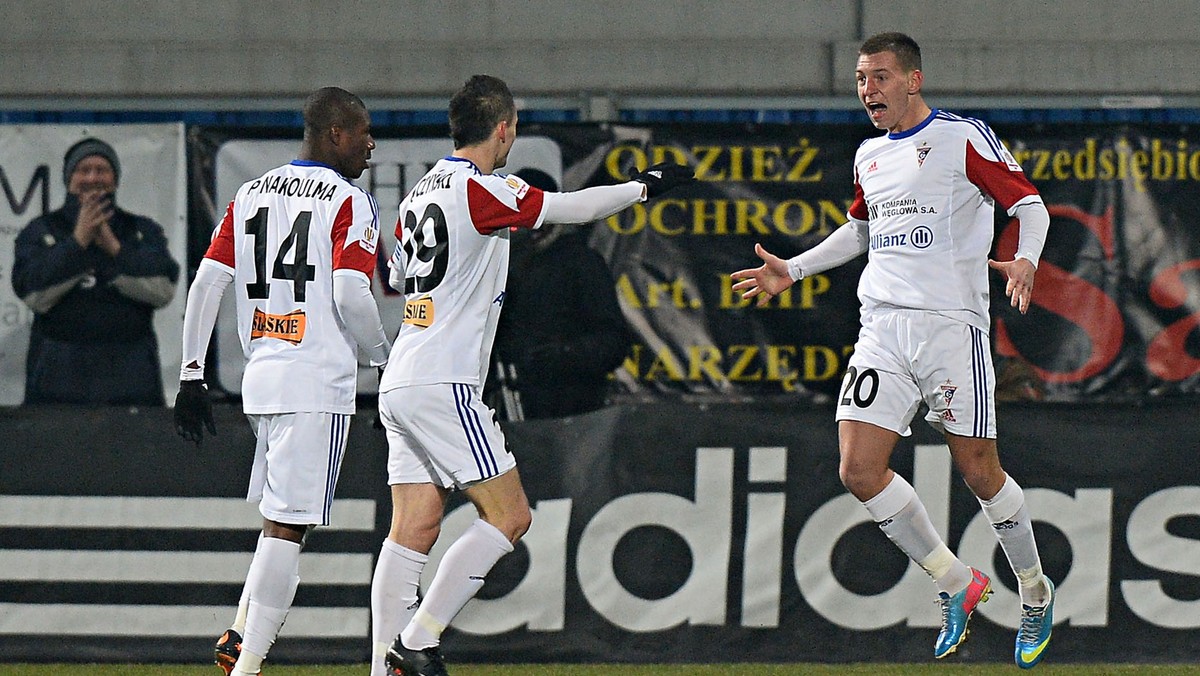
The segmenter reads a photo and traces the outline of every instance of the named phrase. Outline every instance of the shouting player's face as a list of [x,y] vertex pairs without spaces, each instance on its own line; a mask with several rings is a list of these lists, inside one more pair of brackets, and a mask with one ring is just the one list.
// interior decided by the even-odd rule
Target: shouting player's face
[[919,94],[923,76],[920,70],[905,71],[892,51],[884,51],[872,54],[860,54],[856,65],[856,75],[858,96],[872,122],[877,128],[891,132],[901,132],[920,123],[925,113],[924,105],[920,103]]
[[364,111],[362,115],[346,127],[336,127],[339,133],[336,138],[339,164],[337,169],[343,176],[353,179],[358,179],[368,167],[372,151],[376,146],[370,130],[370,116]]

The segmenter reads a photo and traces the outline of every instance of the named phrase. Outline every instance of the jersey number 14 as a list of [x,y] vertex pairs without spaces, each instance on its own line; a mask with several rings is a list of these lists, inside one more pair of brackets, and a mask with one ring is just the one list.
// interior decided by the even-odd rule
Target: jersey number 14
[[[315,266],[308,264],[308,239],[312,211],[301,211],[296,217],[287,236],[281,243],[275,256],[271,274],[272,278],[293,282],[293,299],[300,304],[306,301],[306,283],[315,280]],[[253,238],[255,275],[254,281],[246,285],[248,297],[252,299],[266,299],[269,295],[270,286],[265,277],[267,251],[268,207],[260,207],[253,216],[245,221],[245,233]],[[292,263],[285,262],[286,254],[294,249]]]

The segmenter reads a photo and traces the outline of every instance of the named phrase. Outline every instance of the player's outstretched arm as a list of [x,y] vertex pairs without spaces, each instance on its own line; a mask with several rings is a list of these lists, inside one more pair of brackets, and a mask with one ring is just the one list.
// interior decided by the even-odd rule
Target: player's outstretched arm
[[756,268],[744,269],[731,273],[731,277],[735,282],[732,287],[734,291],[741,291],[744,299],[757,299],[757,304],[762,307],[772,298],[791,286],[794,282],[788,271],[788,266],[785,260],[769,252],[760,244],[755,243],[755,251],[764,264]]
[[628,182],[609,186],[596,186],[569,192],[545,192],[544,197],[545,205],[544,218],[545,223],[586,223],[605,218],[639,202],[656,197],[666,192],[694,181],[694,172],[686,166],[670,163],[659,163],[643,171],[635,170]]
[[988,263],[989,267],[1002,273],[1007,280],[1005,293],[1011,300],[1011,306],[1017,308],[1022,315],[1027,312],[1032,296],[1034,285],[1036,269],[1033,263],[1025,258],[1017,258],[1013,261],[1001,262],[989,259]]

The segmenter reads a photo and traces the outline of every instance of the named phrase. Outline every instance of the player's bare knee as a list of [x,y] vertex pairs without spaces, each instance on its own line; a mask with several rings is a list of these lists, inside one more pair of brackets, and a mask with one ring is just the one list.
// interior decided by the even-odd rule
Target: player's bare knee
[[868,499],[878,491],[873,491],[872,488],[875,482],[871,481],[861,473],[846,471],[839,471],[839,475],[842,483],[846,490],[861,501]]
[[847,467],[845,463],[842,463],[839,467],[838,473],[840,481],[845,488],[852,493],[854,492],[852,487],[855,482],[855,474]]
[[839,466],[839,477],[843,486],[853,495],[861,501],[865,501],[879,492],[886,484],[885,477],[887,468],[882,472],[844,461]]
[[989,499],[995,495],[1004,484],[1006,476],[1002,470],[997,471],[991,464],[981,463],[960,469],[964,481],[975,495],[982,499]]
[[417,523],[409,521],[395,521],[392,525],[388,535],[389,539],[400,545],[413,550],[427,553],[440,536],[441,522],[437,521],[426,523]]
[[526,534],[531,526],[532,522],[532,514],[527,505],[519,517],[520,517],[516,524],[516,528],[511,539],[514,543]]
[[505,533],[509,538],[510,542],[515,543],[528,532],[532,522],[532,515],[527,505],[522,509],[516,510],[508,515],[507,526]]

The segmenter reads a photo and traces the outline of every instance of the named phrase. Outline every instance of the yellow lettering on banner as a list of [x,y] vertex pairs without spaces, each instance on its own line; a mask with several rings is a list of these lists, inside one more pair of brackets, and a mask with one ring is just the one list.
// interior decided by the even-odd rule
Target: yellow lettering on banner
[[432,298],[428,297],[424,297],[418,299],[406,302],[405,306],[403,323],[413,325],[422,328],[428,328],[434,321],[434,304]]
[[1158,138],[1140,139],[1117,138],[1107,147],[1101,147],[1099,137],[1085,138],[1081,148],[1051,148],[1023,147],[1012,154],[1032,182],[1046,182],[1130,180],[1137,191],[1146,192],[1149,182],[1169,182],[1200,181],[1200,149],[1192,148],[1186,138],[1166,139]]
[[698,294],[691,292],[683,278],[660,282],[648,281],[643,289],[636,288],[628,273],[619,276],[616,280],[616,289],[619,295],[629,306],[637,309],[648,308],[671,307],[683,309],[699,309],[703,304]]
[[704,177],[699,180],[725,181],[727,177],[725,171],[718,171],[714,169],[717,161],[721,156],[721,147],[717,146],[698,146],[693,149],[696,156],[696,160],[694,168],[697,177]]
[[660,199],[648,204],[638,203],[622,212],[609,216],[606,220],[608,227],[618,235],[632,235],[640,233],[648,228],[658,235],[669,237],[692,236],[750,236],[759,237],[775,233],[793,236],[812,234],[826,236],[847,221],[846,212],[851,204],[850,200],[820,200],[812,201],[793,199],[780,201],[771,206],[768,201],[748,199]]
[[609,151],[605,159],[605,169],[613,179],[625,179],[627,172],[622,168],[631,166],[643,168],[655,163],[670,161],[692,165],[697,180],[704,182],[804,183],[821,181],[824,175],[817,161],[821,154],[820,148],[811,144],[809,138],[799,138],[796,145],[787,146],[771,145],[697,145],[687,148],[671,145],[651,145],[644,149],[634,145],[620,145]]
[[796,392],[804,382],[816,383],[830,380],[842,373],[853,348],[850,344],[839,349],[824,345],[767,345],[733,344],[722,347],[709,345],[664,346],[655,349],[643,344],[634,344],[620,369],[636,380],[645,382],[664,381],[721,384],[726,383],[777,383],[783,392]]
[[680,381],[684,380],[684,372],[674,354],[668,349],[664,348],[655,354],[653,361],[644,376],[646,380],[651,380],[663,379],[676,381]]
[[689,365],[688,380],[693,381],[702,381],[706,376],[714,381],[719,381],[724,378],[719,366],[722,356],[720,349],[712,345],[695,345],[688,347],[689,357],[688,361]]
[[760,381],[762,377],[761,369],[750,369],[759,351],[758,346],[750,345],[729,345],[728,350],[731,362],[728,371],[728,379],[732,381],[749,381],[753,382]]
[[255,308],[252,318],[251,340],[262,338],[274,338],[298,345],[302,340],[306,331],[306,313],[302,310],[296,310],[285,315],[276,315],[263,312],[261,309]]
[[796,391],[800,376],[799,372],[791,366],[791,360],[796,354],[796,347],[792,345],[768,345],[766,350],[767,374],[768,380],[780,382],[782,389],[787,392],[792,392]]
[[[832,283],[827,275],[818,274],[807,277],[786,289],[761,307],[757,306],[756,301],[742,298],[741,293],[733,290],[733,282],[728,274],[717,274],[720,284],[719,309],[725,310],[747,308],[754,304],[755,309],[797,309],[810,310],[815,308],[817,297],[831,290]],[[799,302],[795,301],[795,296],[799,297]]]
[[809,345],[803,347],[804,365],[804,379],[810,381],[824,381],[832,378],[841,371],[841,364],[835,351],[828,347],[819,345]]
[[818,274],[807,276],[799,282],[801,299],[799,306],[803,309],[812,309],[815,305],[816,297],[826,292],[831,288],[832,284],[828,276],[823,274]]
[[819,182],[823,177],[823,172],[813,166],[820,149],[809,145],[808,138],[801,138],[798,147],[788,148],[788,155],[793,163],[792,168],[785,180],[791,182]]

